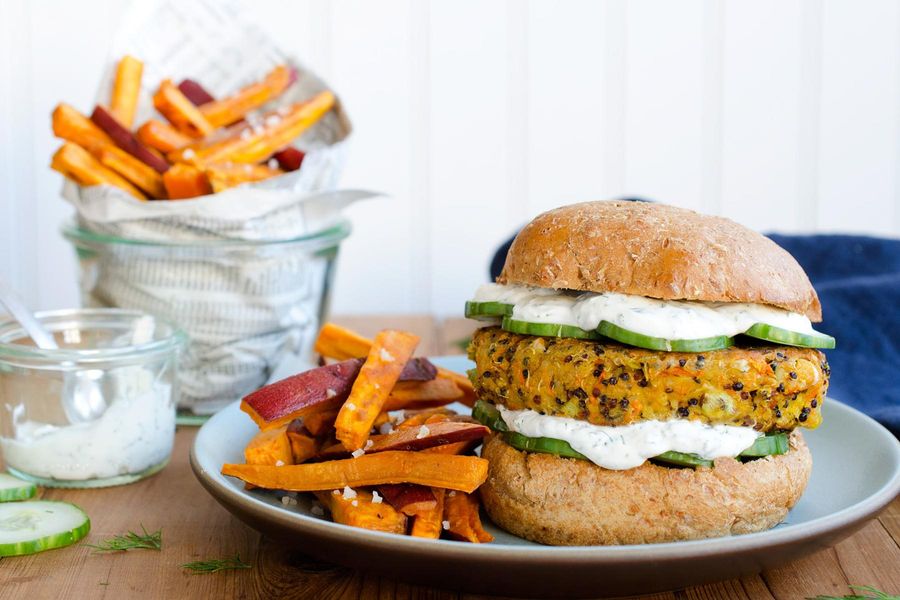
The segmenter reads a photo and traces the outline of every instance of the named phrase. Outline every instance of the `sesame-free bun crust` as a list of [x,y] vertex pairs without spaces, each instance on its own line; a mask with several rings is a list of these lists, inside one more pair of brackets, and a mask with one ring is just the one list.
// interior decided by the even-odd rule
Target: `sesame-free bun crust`
[[731,459],[716,459],[714,468],[682,469],[659,466],[647,462],[638,468],[618,471],[605,469],[585,460],[561,458],[554,455],[522,452],[508,445],[497,434],[486,442],[482,454],[490,463],[488,480],[480,487],[481,500],[494,523],[517,536],[548,545],[605,545],[654,543],[726,536],[767,530],[782,521],[806,488],[813,460],[799,431],[790,434],[790,452],[744,463]]
[[804,271],[792,256],[769,239],[730,220],[657,203],[610,201],[596,201],[565,206],[540,214],[518,234],[510,249],[498,283],[528,285],[546,288],[599,292],[616,292],[669,300],[688,300],[768,304],[806,315],[814,322],[821,321],[821,308],[817,295]]

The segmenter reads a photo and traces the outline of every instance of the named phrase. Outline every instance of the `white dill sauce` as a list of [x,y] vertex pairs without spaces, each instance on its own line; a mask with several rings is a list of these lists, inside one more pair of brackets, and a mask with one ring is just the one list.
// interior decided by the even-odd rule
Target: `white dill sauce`
[[699,422],[679,419],[666,421],[649,420],[622,426],[600,426],[576,419],[544,415],[531,410],[510,410],[498,405],[497,409],[510,430],[528,437],[545,437],[564,441],[597,465],[610,470],[624,470],[638,467],[648,459],[668,451],[695,454],[703,459],[710,460],[723,457],[735,457],[754,443],[761,433],[750,427],[723,425],[710,425]]
[[610,322],[629,331],[647,336],[675,340],[737,335],[746,331],[755,323],[763,323],[791,331],[809,334],[815,333],[807,316],[770,306],[746,303],[717,303],[693,301],[666,301],[640,296],[615,293],[567,293],[554,290],[515,285],[485,284],[477,290],[474,300],[478,302],[498,302],[513,304],[512,318],[521,321],[575,326],[587,330],[595,330],[602,321]]

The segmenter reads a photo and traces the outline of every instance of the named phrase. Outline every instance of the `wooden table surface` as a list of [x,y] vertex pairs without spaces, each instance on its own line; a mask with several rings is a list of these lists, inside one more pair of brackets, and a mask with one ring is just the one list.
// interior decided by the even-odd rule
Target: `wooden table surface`
[[[39,497],[71,501],[83,508],[92,518],[92,530],[86,541],[93,543],[144,525],[148,530],[162,529],[163,551],[140,550],[98,556],[83,544],[26,557],[0,559],[0,599],[89,598],[186,598],[419,599],[479,598],[450,591],[408,585],[321,562],[267,540],[232,516],[204,491],[189,468],[188,453],[197,429],[182,426],[178,431],[171,463],[159,474],[133,485],[97,490],[41,489]],[[782,567],[745,578],[648,596],[656,599],[704,598],[799,599],[819,594],[842,595],[849,593],[848,584],[873,586],[888,593],[900,594],[900,497],[877,518],[839,545]],[[388,326],[411,330],[422,336],[421,354],[435,355],[461,352],[458,341],[467,337],[475,325],[457,318],[441,324],[424,317],[356,317],[336,320],[367,334]],[[189,575],[178,566],[186,562],[232,556],[236,553],[253,565],[253,569],[205,575]]]

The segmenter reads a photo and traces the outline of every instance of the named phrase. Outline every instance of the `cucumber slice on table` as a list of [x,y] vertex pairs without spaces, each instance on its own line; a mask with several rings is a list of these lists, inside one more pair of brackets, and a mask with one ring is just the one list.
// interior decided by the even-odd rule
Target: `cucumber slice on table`
[[728,336],[718,336],[709,338],[693,339],[670,340],[662,338],[648,336],[630,331],[606,321],[602,321],[597,330],[604,336],[624,344],[647,349],[662,351],[699,352],[723,349],[733,346],[733,339]]
[[77,506],[64,502],[34,500],[0,504],[0,556],[14,556],[30,554],[71,545],[86,536],[90,529],[90,521],[87,515]]
[[513,305],[499,302],[485,302],[467,301],[465,305],[465,317],[478,320],[494,320],[512,314]]
[[600,339],[601,335],[595,331],[588,331],[575,326],[543,323],[535,323],[513,319],[507,316],[503,318],[501,326],[504,330],[519,334],[549,337],[559,337],[583,339]]
[[813,334],[800,333],[761,323],[756,323],[743,334],[751,337],[775,343],[786,345],[813,348],[817,348],[834,349],[836,344],[835,339],[831,336],[817,332]]
[[36,494],[36,488],[35,484],[25,481],[4,473],[0,473],[0,502],[4,502],[26,500],[32,497]]

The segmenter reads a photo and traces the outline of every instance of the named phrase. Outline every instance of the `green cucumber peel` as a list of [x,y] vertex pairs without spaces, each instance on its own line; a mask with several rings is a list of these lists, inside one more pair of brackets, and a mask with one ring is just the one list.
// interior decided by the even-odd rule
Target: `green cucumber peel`
[[90,521],[86,513],[76,506],[66,502],[38,500],[21,501],[0,504],[0,556],[20,556],[68,546],[84,538],[90,530]]
[[789,438],[787,433],[773,433],[758,437],[750,447],[741,452],[740,456],[744,458],[753,458],[786,454],[789,450]]
[[519,334],[549,337],[556,337],[582,339],[598,340],[602,338],[599,332],[595,331],[588,331],[575,326],[567,325],[543,323],[535,323],[513,319],[507,315],[502,321],[501,326],[504,330]]
[[515,432],[507,431],[502,434],[505,441],[511,446],[519,450],[523,451],[552,454],[563,457],[585,460],[588,460],[587,457],[573,449],[567,442],[553,438],[540,437],[536,438],[528,437]]
[[26,500],[35,496],[37,489],[36,484],[22,480],[5,473],[0,473],[0,502],[9,502]]
[[733,338],[726,336],[719,336],[708,338],[672,340],[638,334],[603,320],[597,330],[604,336],[624,344],[657,351],[698,352],[710,351],[728,348],[733,345]]
[[756,323],[743,333],[744,335],[758,339],[783,345],[812,348],[834,349],[836,345],[836,340],[831,336],[817,332],[813,334],[800,333],[761,323]]
[[487,302],[467,301],[465,305],[465,317],[476,320],[494,321],[505,316],[512,314],[513,305],[499,302]]

